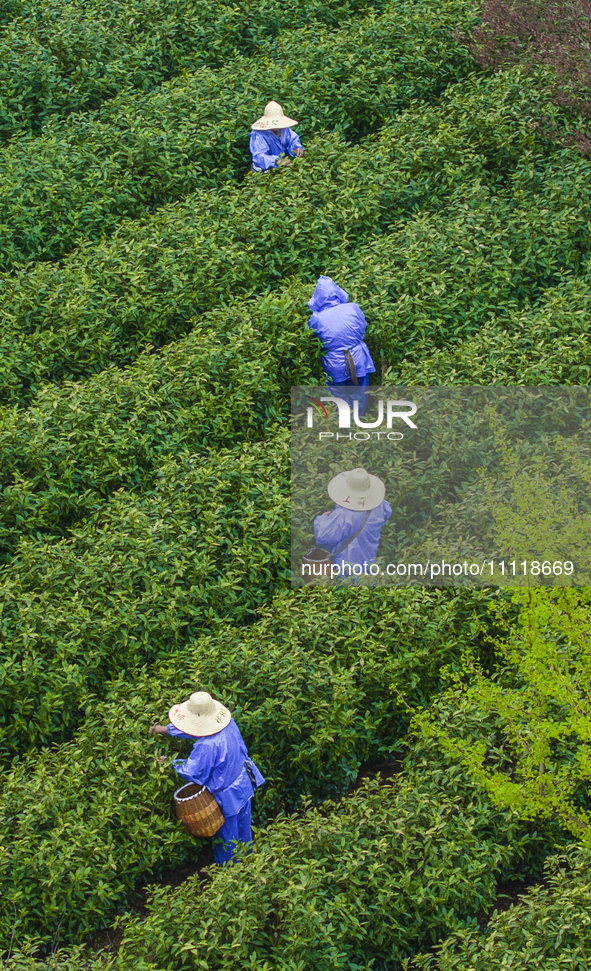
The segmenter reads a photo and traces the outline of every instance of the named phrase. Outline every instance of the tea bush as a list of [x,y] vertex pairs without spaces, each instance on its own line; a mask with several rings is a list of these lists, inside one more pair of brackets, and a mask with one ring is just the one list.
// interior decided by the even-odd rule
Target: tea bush
[[[96,108],[104,100],[128,89],[153,90],[164,80],[184,70],[193,70],[203,65],[219,67],[236,55],[249,55],[284,30],[302,27],[314,21],[335,26],[367,10],[364,0],[298,0],[287,7],[272,0],[257,4],[248,3],[211,5],[198,0],[185,0],[173,7],[157,0],[105,5],[100,0],[86,3],[39,0],[9,4],[3,0],[0,13],[7,25],[0,43],[0,88],[3,92],[4,111],[0,125],[0,139],[26,130],[38,131],[50,118]],[[378,0],[370,6],[378,11],[384,4]]]
[[511,819],[472,803],[459,779],[451,777],[446,788],[440,778],[417,786],[411,778],[381,789],[371,784],[337,806],[308,811],[302,819],[279,820],[263,833],[254,854],[232,870],[217,872],[208,888],[197,897],[197,880],[191,877],[177,892],[154,895],[154,908],[147,920],[128,921],[118,957],[105,965],[109,968],[167,969],[232,968],[314,968],[331,971],[343,968],[368,969],[377,961],[393,966],[420,945],[434,942],[463,922],[458,914],[474,918],[480,908],[491,903],[495,895],[495,877],[524,851],[524,839]]
[[0,5],[0,23],[4,24],[8,24],[12,18],[17,16],[22,11],[22,0],[1,0]]
[[18,139],[0,153],[0,269],[14,268],[23,261],[63,257],[84,238],[99,239],[112,232],[124,217],[140,217],[147,207],[160,206],[200,189],[242,179],[251,165],[248,142],[251,122],[260,114],[271,93],[285,104],[305,106],[300,130],[306,142],[324,128],[339,129],[347,138],[358,138],[392,118],[415,98],[434,98],[446,85],[467,73],[474,64],[450,34],[466,5],[464,0],[447,0],[443,9],[430,3],[404,4],[398,0],[379,18],[372,14],[337,32],[315,24],[281,36],[252,59],[231,60],[220,72],[205,68],[169,82],[152,94],[122,94],[97,114],[75,116],[67,123],[48,124],[41,137]]
[[158,486],[149,497],[129,496],[122,491],[67,539],[45,544],[23,539],[9,567],[0,575],[2,680],[0,694],[2,751],[7,754],[68,736],[81,719],[78,707],[89,691],[100,692],[105,680],[141,661],[150,661],[194,637],[200,630],[214,630],[223,619],[246,624],[269,595],[286,581],[289,492],[287,473],[288,437],[281,431],[272,442],[210,453],[206,461],[191,453],[161,464]]
[[[245,187],[203,192],[144,221],[124,226],[109,243],[84,246],[62,266],[42,265],[3,281],[0,400],[24,400],[42,380],[80,377],[111,364],[129,364],[147,343],[158,345],[185,335],[191,318],[224,302],[271,286],[293,274],[308,281],[330,268],[354,273],[365,260],[368,280],[376,296],[381,293],[391,302],[388,269],[374,259],[375,275],[371,276],[371,251],[357,252],[378,234],[399,231],[400,221],[417,212],[442,209],[448,197],[460,207],[460,226],[451,232],[476,235],[480,220],[493,220],[496,206],[507,220],[515,209],[531,208],[530,222],[543,219],[536,202],[559,209],[558,182],[566,192],[581,192],[577,210],[567,216],[554,216],[554,232],[539,237],[536,222],[531,237],[508,239],[503,253],[503,232],[499,214],[498,259],[506,262],[511,245],[524,252],[525,268],[517,268],[522,289],[539,276],[549,286],[548,251],[556,249],[558,230],[567,232],[555,258],[577,267],[577,240],[585,235],[588,189],[586,163],[571,162],[567,154],[553,181],[547,177],[543,201],[538,187],[544,176],[527,150],[536,144],[524,117],[513,132],[510,128],[524,91],[518,75],[503,88],[497,78],[477,87],[470,107],[463,88],[456,103],[450,98],[449,119],[436,109],[427,109],[421,121],[410,112],[380,137],[349,150],[337,135],[311,145],[305,165],[295,164],[290,172],[247,180]],[[490,181],[504,180],[518,163],[522,168],[506,192],[486,188]],[[505,284],[505,294],[516,284],[510,279]],[[474,203],[462,209],[464,196]],[[473,241],[481,253],[482,238]],[[398,259],[404,259],[403,247],[398,248]],[[416,266],[419,254],[410,254]]]
[[267,780],[254,801],[259,820],[278,811],[295,809],[304,793],[317,800],[342,794],[365,760],[387,756],[408,725],[409,709],[426,703],[439,686],[440,666],[458,664],[462,650],[468,648],[491,595],[485,592],[470,595],[439,591],[320,591],[311,589],[282,595],[262,610],[262,619],[246,630],[220,624],[215,633],[189,637],[180,648],[157,644],[161,656],[153,669],[131,665],[119,680],[81,690],[76,706],[70,699],[70,716],[84,719],[73,741],[23,760],[4,776],[0,809],[3,825],[12,831],[10,850],[5,848],[0,865],[1,908],[3,935],[9,932],[15,903],[18,911],[18,940],[43,928],[43,940],[51,941],[60,918],[64,940],[101,926],[130,894],[135,883],[195,853],[192,841],[173,820],[170,809],[175,774],[154,761],[154,755],[186,747],[186,743],[147,736],[150,722],[164,720],[171,703],[197,685],[223,699],[234,713],[249,748]]
[[[399,225],[399,231],[368,246],[365,282],[369,294],[363,305],[367,313],[377,320],[368,339],[369,348],[395,366],[405,353],[413,358],[418,347],[421,355],[444,348],[449,352],[456,343],[476,335],[484,325],[491,324],[497,328],[512,326],[520,313],[543,302],[546,291],[564,284],[567,295],[578,273],[585,278],[581,290],[589,286],[586,257],[591,242],[583,194],[589,178],[588,161],[572,161],[567,156],[562,165],[545,165],[543,176],[524,165],[512,178],[512,191],[505,194],[479,185],[464,185],[443,213],[420,215]],[[374,306],[379,300],[380,308],[388,303],[383,313],[375,314]],[[578,199],[582,208],[575,210],[574,200]]]
[[473,927],[455,931],[434,954],[422,954],[409,963],[407,971],[420,968],[426,971],[496,971],[510,966],[515,971],[530,971],[542,967],[547,971],[586,971],[591,945],[590,911],[589,850],[574,848],[567,853],[549,858],[546,863],[544,884],[533,888],[505,910],[502,906],[491,916],[483,933]]
[[446,347],[434,348],[430,340],[414,346],[406,358],[390,375],[390,379],[403,385],[478,384],[584,385],[590,384],[591,347],[589,343],[588,322],[591,306],[591,283],[587,272],[584,277],[575,278],[560,286],[547,289],[540,304],[500,321],[494,315],[472,336]]
[[264,439],[278,421],[287,420],[290,384],[306,384],[318,377],[320,346],[310,333],[302,340],[303,322],[299,305],[305,306],[303,287],[292,287],[275,296],[242,302],[204,316],[194,326],[188,337],[156,353],[144,352],[129,370],[109,368],[82,384],[67,383],[42,389],[24,414],[15,407],[5,409],[0,419],[0,548],[5,559],[23,537],[33,534],[47,541],[52,536],[67,536],[74,524],[97,510],[101,502],[121,488],[145,493],[153,488],[160,463],[167,457],[190,450],[206,456],[209,449]]

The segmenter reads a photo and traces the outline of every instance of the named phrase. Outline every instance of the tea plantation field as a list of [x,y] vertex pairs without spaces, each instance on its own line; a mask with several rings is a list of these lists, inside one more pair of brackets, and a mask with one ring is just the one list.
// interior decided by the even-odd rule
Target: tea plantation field
[[[316,276],[332,275],[366,313],[375,384],[591,384],[591,156],[563,132],[579,131],[586,113],[556,97],[551,66],[516,58],[493,72],[466,40],[483,19],[480,5],[466,0],[247,0],[213,5],[200,0],[3,0],[0,4],[0,666],[0,938],[6,971],[414,971],[584,970],[591,957],[590,849],[552,813],[530,814],[496,799],[428,727],[431,719],[471,745],[485,746],[490,770],[514,765],[514,740],[501,715],[468,703],[457,687],[474,667],[520,692],[520,674],[491,647],[499,590],[290,587],[290,386],[322,383],[319,343],[305,327]],[[176,823],[172,806],[175,776],[157,757],[182,752],[184,744],[148,735],[148,727],[198,686],[228,704],[266,781],[254,799],[255,852],[229,868],[201,870],[210,856]],[[304,158],[263,178],[249,171],[248,129],[271,97],[298,119]],[[580,759],[571,735],[560,750],[565,767]],[[583,782],[573,797],[581,813],[591,805]],[[519,606],[512,605],[507,623],[518,633]],[[196,872],[180,882],[173,875],[188,867]]]

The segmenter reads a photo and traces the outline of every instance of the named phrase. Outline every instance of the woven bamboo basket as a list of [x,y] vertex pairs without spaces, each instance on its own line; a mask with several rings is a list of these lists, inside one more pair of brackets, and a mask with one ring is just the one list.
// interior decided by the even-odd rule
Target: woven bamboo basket
[[310,571],[303,574],[304,578],[303,583],[309,585],[319,584],[327,579],[331,580],[331,571],[328,569],[333,562],[333,557],[331,553],[320,547],[313,547],[306,552],[302,558],[302,565],[308,565],[311,567]]
[[194,836],[205,837],[213,836],[223,825],[225,821],[221,808],[213,796],[206,787],[200,787],[193,783],[188,783],[174,792],[175,809],[177,817],[188,831]]

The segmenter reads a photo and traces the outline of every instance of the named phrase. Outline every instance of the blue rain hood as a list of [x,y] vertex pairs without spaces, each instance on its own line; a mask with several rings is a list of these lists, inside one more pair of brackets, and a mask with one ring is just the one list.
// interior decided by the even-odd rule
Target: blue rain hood
[[348,302],[348,294],[343,290],[328,276],[320,276],[313,295],[307,306],[314,311],[308,321],[308,327],[316,332],[323,345],[323,368],[335,384],[345,383],[350,372],[344,352],[349,351],[352,357],[358,378],[362,379],[369,373],[375,372],[375,367],[363,338],[367,325],[364,315],[359,306],[353,302]]
[[319,313],[326,309],[348,302],[348,294],[342,289],[328,276],[320,276],[317,283],[314,293],[308,304],[309,308],[315,313]]

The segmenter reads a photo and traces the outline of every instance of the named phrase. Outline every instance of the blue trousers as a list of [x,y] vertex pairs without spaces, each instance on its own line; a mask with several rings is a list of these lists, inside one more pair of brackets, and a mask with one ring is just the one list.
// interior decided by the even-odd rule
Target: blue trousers
[[229,862],[235,855],[236,844],[240,842],[252,846],[251,813],[251,802],[250,799],[237,815],[227,817],[224,824],[213,839],[214,860],[219,866]]
[[344,387],[348,386],[355,387],[369,387],[369,373],[361,377],[358,377],[358,384],[354,386],[354,383],[351,376],[350,376],[343,381],[339,381],[334,383],[333,387]]
[[[356,386],[363,387],[369,387],[369,373],[362,377],[358,377],[358,385]],[[355,387],[354,383],[351,377],[350,377],[345,380],[345,385]]]
[[[355,400],[358,400],[359,415],[364,416],[367,406],[367,395],[362,389],[369,387],[369,373],[358,378],[358,384],[354,385],[351,377],[334,384],[329,387],[329,393],[334,393],[346,400],[352,409]],[[346,388],[352,388],[350,392],[343,390]]]

